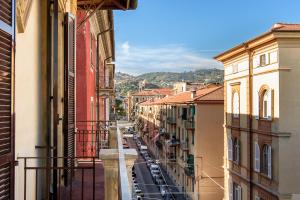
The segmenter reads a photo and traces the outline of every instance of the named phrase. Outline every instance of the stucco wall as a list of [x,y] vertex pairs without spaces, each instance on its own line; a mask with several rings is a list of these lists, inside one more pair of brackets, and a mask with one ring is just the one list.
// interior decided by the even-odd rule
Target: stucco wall
[[[42,66],[41,53],[42,42],[41,37],[41,12],[40,7],[41,5],[39,0],[33,0],[32,5],[25,32],[16,34],[16,51],[15,64],[16,68],[15,73],[15,111],[16,115],[15,122],[15,154],[16,158],[19,156],[37,156],[44,151],[35,148],[36,145],[42,145],[42,139],[43,135],[42,128],[42,90],[41,86],[43,81],[42,76],[42,70],[45,66]],[[19,164],[15,169],[16,174],[15,179],[15,199],[22,199],[24,190],[23,185],[24,181],[24,164],[23,160],[19,160]],[[27,181],[31,184],[27,184],[27,199],[35,199],[35,175],[33,171],[27,174]],[[35,162],[29,162],[30,166]]]
[[224,133],[223,127],[224,117],[223,113],[224,105],[222,104],[198,104],[196,107],[196,120],[195,143],[195,172],[198,172],[203,178],[199,181],[200,186],[196,185],[195,190],[197,191],[199,186],[200,195],[200,199],[205,200],[221,200],[223,197],[223,191],[218,185],[207,177],[213,177],[213,180],[222,186],[224,185],[223,180],[224,174],[223,167],[224,145]]

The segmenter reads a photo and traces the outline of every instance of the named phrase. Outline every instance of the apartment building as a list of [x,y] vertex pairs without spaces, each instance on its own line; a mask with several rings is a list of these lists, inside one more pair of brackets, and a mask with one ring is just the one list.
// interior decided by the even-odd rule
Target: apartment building
[[[113,15],[112,11],[102,10],[103,11],[98,11],[77,31],[76,44],[77,42],[76,71],[76,102],[77,132],[79,136],[77,139],[76,156],[93,156],[97,154],[100,148],[109,145],[102,140],[100,144],[100,138],[107,139],[106,133],[103,129],[100,131],[101,126],[103,126],[109,121],[113,111],[111,108],[112,101],[114,100],[114,64],[111,62],[115,60],[114,44],[113,21]],[[82,10],[77,10],[77,22],[80,23],[86,16],[86,12]]]
[[[124,10],[136,8],[136,1],[115,0],[111,1],[89,1],[71,0],[67,1],[59,0],[50,1],[30,0],[1,0],[0,17],[0,102],[0,117],[1,121],[0,132],[0,199],[56,199],[67,198],[61,194],[72,186],[75,170],[75,164],[78,169],[86,170],[86,168],[79,165],[75,157],[76,111],[76,41],[76,32],[78,27],[82,27],[94,13],[90,8],[103,10],[108,9],[120,9]],[[77,25],[76,18],[77,9],[87,10],[86,17]],[[73,195],[79,198],[81,191],[79,187],[74,187],[69,194],[68,198]],[[90,195],[96,195],[92,191]],[[91,190],[96,191],[89,185]]]
[[159,159],[162,165],[185,197],[191,199],[197,199],[214,200],[223,198],[223,159],[223,91],[223,87],[213,85],[202,88],[196,91],[189,91],[183,92],[157,100],[150,100],[139,104],[139,129],[144,140],[147,144],[149,148]]
[[224,154],[225,192],[225,199],[242,200],[290,200],[300,199],[300,161],[299,156],[300,128],[299,120],[300,114],[299,93],[300,87],[298,83],[300,72],[300,24],[290,24],[278,23],[265,33],[241,44],[215,57],[219,61],[224,64],[225,74],[225,98],[224,107],[225,117]]
[[161,89],[143,90],[132,94],[128,94],[127,98],[128,100],[128,108],[127,112],[128,114],[128,118],[132,120],[136,119],[137,116],[136,115],[137,106],[138,104],[149,100],[160,99],[165,97],[166,96],[173,94],[173,93],[172,89],[168,88],[159,88]]

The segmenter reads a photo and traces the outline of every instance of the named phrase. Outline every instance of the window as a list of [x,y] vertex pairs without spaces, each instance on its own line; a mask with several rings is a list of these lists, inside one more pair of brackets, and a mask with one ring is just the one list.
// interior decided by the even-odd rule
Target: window
[[241,186],[235,183],[233,183],[233,200],[242,200],[242,190]]
[[228,160],[231,160],[232,162],[233,158],[233,145],[232,138],[230,137],[228,137]]
[[237,73],[238,71],[238,64],[233,64],[232,67],[232,73]]
[[260,91],[259,113],[259,117],[265,119],[271,120],[272,118],[272,107],[273,91],[271,91],[268,89],[263,89],[261,93]]
[[240,143],[239,138],[235,138],[234,141],[234,146],[233,157],[234,163],[235,161],[238,165],[240,162]]
[[254,165],[254,169],[256,172],[260,172],[260,148],[258,143],[256,141],[255,144],[255,154]]
[[262,56],[261,54],[259,58],[260,62],[260,66],[265,66],[266,64],[266,54],[262,54]]
[[268,91],[265,91],[263,97],[263,103],[262,107],[263,111],[263,118],[268,118]]
[[232,107],[233,111],[233,117],[235,118],[239,118],[240,109],[239,108],[239,103],[240,105],[239,98],[239,94],[236,92],[234,92],[233,97],[233,104],[232,102],[233,108]]
[[263,157],[262,168],[262,172],[268,176],[270,178],[272,178],[272,147],[269,145],[264,145],[263,150]]
[[182,120],[187,120],[187,108],[182,108]]
[[259,196],[255,195],[255,200],[262,200]]

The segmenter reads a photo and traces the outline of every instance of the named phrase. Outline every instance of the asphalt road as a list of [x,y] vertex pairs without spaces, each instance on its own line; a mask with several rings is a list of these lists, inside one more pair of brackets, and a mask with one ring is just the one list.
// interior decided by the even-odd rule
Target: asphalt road
[[[142,190],[144,194],[144,198],[142,199],[148,200],[146,199],[158,200],[163,199],[158,188],[155,184],[152,179],[152,177],[143,157],[139,154],[138,158],[135,163],[135,169],[137,180],[141,189]],[[137,149],[138,153],[139,153],[135,142],[132,137],[128,137],[127,141],[130,148],[134,148]]]

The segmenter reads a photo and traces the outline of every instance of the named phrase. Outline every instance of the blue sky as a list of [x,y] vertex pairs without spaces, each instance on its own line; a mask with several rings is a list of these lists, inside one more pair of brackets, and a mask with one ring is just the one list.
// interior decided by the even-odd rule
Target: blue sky
[[222,68],[222,66],[211,58],[221,52],[255,36],[267,31],[275,22],[300,23],[300,0],[186,0],[139,0],[139,4],[137,10],[131,11],[118,11],[114,12],[115,20],[116,62],[117,70],[133,74],[139,74],[147,72],[160,71],[187,71],[204,68]]

